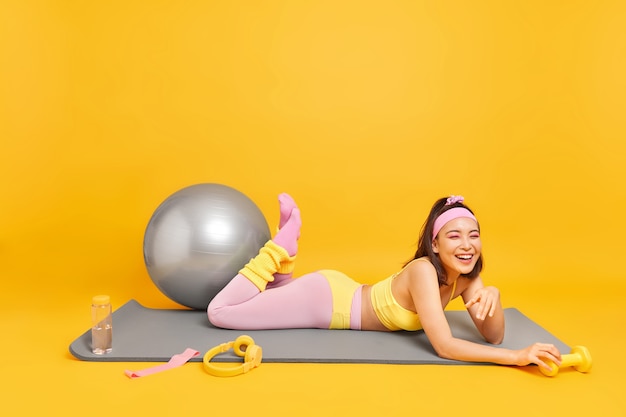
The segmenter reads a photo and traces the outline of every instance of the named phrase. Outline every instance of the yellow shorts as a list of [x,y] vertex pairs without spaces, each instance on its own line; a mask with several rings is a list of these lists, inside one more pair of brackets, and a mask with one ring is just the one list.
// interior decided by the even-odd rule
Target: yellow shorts
[[362,285],[341,272],[333,270],[322,270],[318,272],[326,278],[331,288],[333,303],[333,313],[329,329],[350,329],[351,319],[352,302],[354,297],[355,291],[361,287]]

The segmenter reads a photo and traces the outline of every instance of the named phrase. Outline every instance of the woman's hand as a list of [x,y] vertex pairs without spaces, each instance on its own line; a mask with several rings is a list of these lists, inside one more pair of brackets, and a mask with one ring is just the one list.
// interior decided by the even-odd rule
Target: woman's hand
[[561,363],[561,356],[559,351],[553,344],[536,343],[528,347],[517,351],[516,352],[516,360],[515,365],[522,366],[528,365],[532,363],[543,367],[550,372],[551,368],[544,362],[547,360],[554,362],[559,367]]
[[464,306],[469,309],[471,307],[475,305],[478,307],[475,312],[475,317],[480,320],[485,320],[487,316],[492,317],[500,303],[500,294],[498,289],[492,286],[487,287],[483,287],[479,289],[473,294],[471,299]]

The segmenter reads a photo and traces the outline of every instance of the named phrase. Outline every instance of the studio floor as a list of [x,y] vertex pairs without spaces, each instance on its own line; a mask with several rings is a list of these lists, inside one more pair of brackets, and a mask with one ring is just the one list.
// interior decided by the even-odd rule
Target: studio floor
[[[116,363],[86,362],[75,359],[68,350],[69,344],[88,328],[90,294],[79,288],[57,288],[52,282],[71,272],[60,259],[43,259],[33,265],[16,255],[6,263],[1,319],[4,385],[1,408],[4,415],[88,415],[92,416],[139,415],[216,415],[220,413],[314,416],[325,415],[429,415],[491,415],[524,416],[581,415],[626,416],[623,378],[626,366],[619,358],[626,340],[621,330],[624,317],[623,298],[618,287],[610,291],[544,286],[539,292],[534,285],[509,285],[502,288],[504,307],[516,307],[570,346],[580,344],[588,347],[595,362],[589,374],[564,369],[553,379],[542,375],[536,367],[399,365],[307,364],[265,364],[245,375],[229,378],[208,375],[200,363],[189,363],[179,368],[133,380],[124,375],[125,369],[137,370],[155,365],[150,363]],[[169,305],[149,290],[142,302],[158,307]],[[36,289],[29,284],[34,274],[49,274],[49,286],[41,280]],[[121,290],[110,295],[118,306],[127,301],[128,293]]]

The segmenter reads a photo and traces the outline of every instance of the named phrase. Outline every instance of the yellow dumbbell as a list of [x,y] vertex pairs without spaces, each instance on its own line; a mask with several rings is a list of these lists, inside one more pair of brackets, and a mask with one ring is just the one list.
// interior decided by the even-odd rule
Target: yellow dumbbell
[[583,346],[574,346],[572,349],[570,354],[561,355],[561,363],[560,367],[550,360],[543,361],[552,369],[549,371],[542,367],[540,367],[540,371],[547,376],[554,376],[558,373],[560,368],[572,366],[579,372],[588,372],[592,365],[592,358],[587,348]]

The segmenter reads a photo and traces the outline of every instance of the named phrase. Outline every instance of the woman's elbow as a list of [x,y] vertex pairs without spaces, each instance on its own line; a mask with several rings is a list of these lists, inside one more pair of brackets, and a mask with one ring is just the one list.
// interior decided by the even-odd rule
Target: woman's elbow
[[447,344],[443,343],[439,343],[437,344],[433,344],[433,347],[436,353],[440,358],[453,360],[455,359],[455,355],[451,352],[451,350]]
[[492,334],[488,334],[484,335],[485,340],[486,342],[495,345],[501,345],[504,339],[504,331],[502,330],[503,331]]
[[487,343],[493,344],[494,345],[498,345],[502,344],[503,341],[503,337],[498,337],[500,338],[486,338]]

